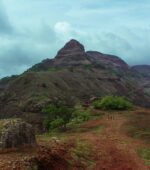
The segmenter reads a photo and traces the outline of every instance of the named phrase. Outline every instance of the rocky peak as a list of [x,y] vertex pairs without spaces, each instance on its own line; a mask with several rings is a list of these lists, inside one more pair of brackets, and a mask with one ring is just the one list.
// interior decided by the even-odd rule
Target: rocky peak
[[64,47],[58,51],[56,58],[63,58],[67,56],[71,56],[74,55],[72,56],[79,55],[85,53],[85,51],[84,47],[81,43],[76,40],[73,39],[71,40],[70,41],[66,43]]

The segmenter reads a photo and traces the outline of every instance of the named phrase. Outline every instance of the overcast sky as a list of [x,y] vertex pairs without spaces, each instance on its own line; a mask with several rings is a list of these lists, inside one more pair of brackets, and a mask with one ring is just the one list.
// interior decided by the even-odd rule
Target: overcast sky
[[61,47],[68,41],[73,38],[78,40],[85,45],[85,50],[97,50],[104,53],[114,54],[122,58],[130,65],[141,64],[150,64],[150,0],[0,0],[0,77],[21,73],[34,64],[46,58],[53,58]]

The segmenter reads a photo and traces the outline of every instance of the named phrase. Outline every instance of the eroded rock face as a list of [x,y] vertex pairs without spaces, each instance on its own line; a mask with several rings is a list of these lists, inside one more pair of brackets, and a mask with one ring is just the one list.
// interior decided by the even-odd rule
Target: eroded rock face
[[14,121],[9,121],[4,127],[1,132],[0,148],[17,148],[25,145],[29,145],[33,146],[37,144],[36,143],[35,134],[33,129],[31,125],[21,120],[12,120]]

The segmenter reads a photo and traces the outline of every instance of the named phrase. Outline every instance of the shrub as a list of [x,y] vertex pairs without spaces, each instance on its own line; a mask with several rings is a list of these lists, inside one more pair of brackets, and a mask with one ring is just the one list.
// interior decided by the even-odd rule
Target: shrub
[[48,114],[45,119],[44,122],[45,125],[48,130],[51,129],[57,128],[61,128],[65,129],[66,128],[66,124],[69,123],[72,118],[72,116],[74,109],[63,105],[52,104],[50,105],[44,109],[43,108],[43,112],[47,113]]
[[76,110],[73,114],[73,119],[76,123],[80,123],[86,121],[88,121],[90,119],[90,115],[89,111],[85,110]]
[[64,120],[62,118],[58,118],[56,119],[51,122],[50,123],[50,127],[53,129],[55,129],[64,125]]
[[102,100],[97,100],[94,102],[93,103],[94,108],[98,109],[109,110],[127,110],[132,108],[132,103],[122,97],[114,96],[107,96],[101,99]]

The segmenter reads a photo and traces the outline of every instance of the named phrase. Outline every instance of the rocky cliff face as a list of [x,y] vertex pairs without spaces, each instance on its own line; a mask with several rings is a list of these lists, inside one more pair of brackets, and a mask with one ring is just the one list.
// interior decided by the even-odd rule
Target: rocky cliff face
[[[60,50],[58,52],[55,58],[43,60],[41,63],[35,65],[24,73],[19,76],[13,78],[8,78],[8,81],[0,80],[0,87],[2,87],[0,93],[0,115],[1,117],[17,115],[29,113],[40,113],[42,108],[54,100],[60,100],[66,98],[70,100],[74,99],[76,102],[89,100],[91,96],[99,97],[112,94],[125,96],[131,100],[136,104],[144,106],[150,106],[150,94],[149,90],[150,80],[138,72],[137,67],[132,68],[120,58],[116,56],[104,54],[94,51],[90,51],[86,52],[83,45],[75,40],[71,40]],[[147,70],[145,74],[150,73]],[[146,80],[146,85],[144,84]]]

